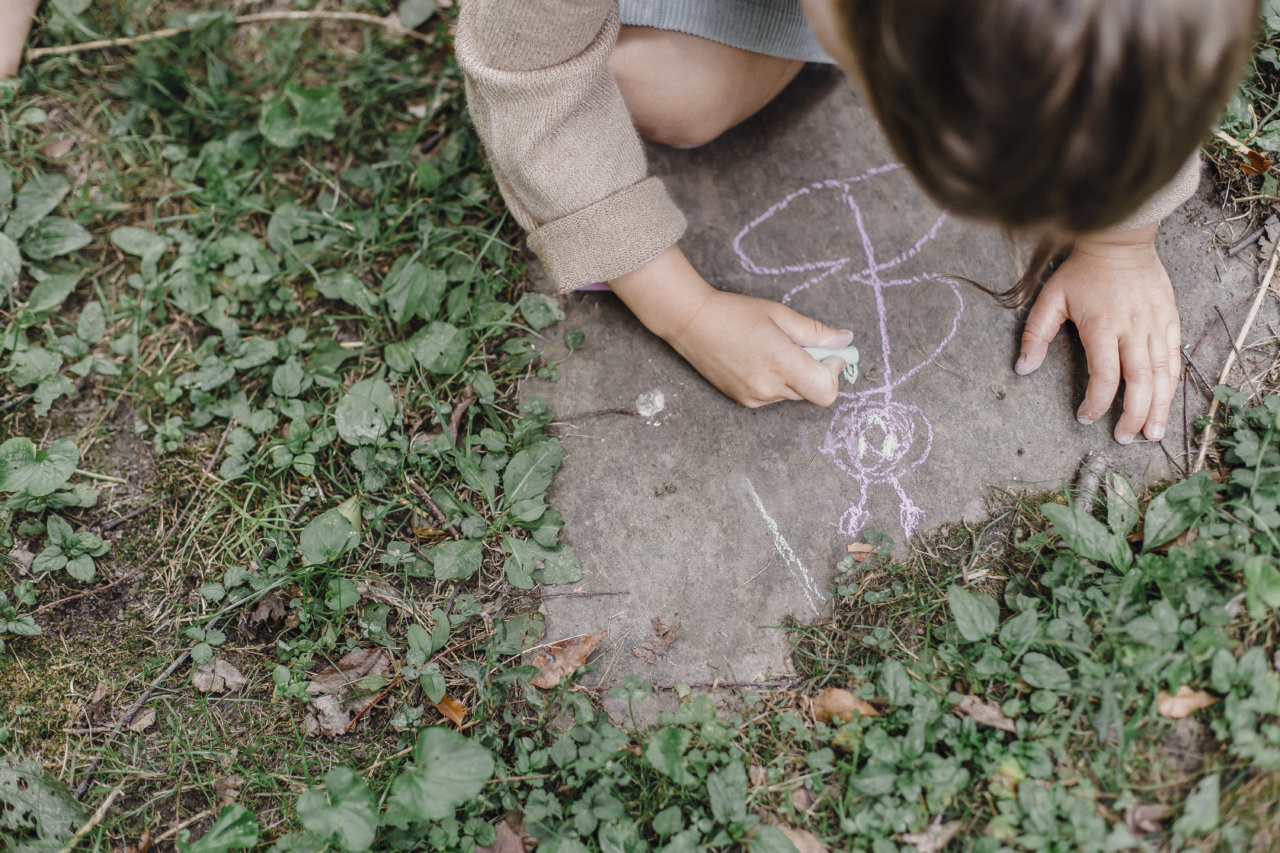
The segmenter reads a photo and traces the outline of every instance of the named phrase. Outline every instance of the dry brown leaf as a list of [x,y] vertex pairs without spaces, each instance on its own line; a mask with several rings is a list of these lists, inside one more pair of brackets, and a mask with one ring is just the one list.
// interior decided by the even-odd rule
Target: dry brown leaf
[[749,786],[753,788],[763,785],[767,780],[767,773],[764,767],[753,762],[749,767],[748,771],[749,779]]
[[237,692],[247,684],[248,679],[233,665],[220,658],[206,662],[193,672],[192,684],[196,689],[206,693],[232,693]]
[[1157,693],[1157,707],[1159,715],[1174,719],[1180,719],[1186,717],[1195,711],[1212,706],[1217,703],[1220,699],[1204,691],[1193,691],[1189,686],[1184,684],[1179,689],[1173,696],[1162,690]]
[[877,551],[876,546],[864,543],[852,543],[847,546],[847,552],[852,555],[856,563],[861,563]]
[[459,729],[463,728],[463,723],[469,710],[463,703],[446,694],[439,703],[431,703],[441,715],[455,724]]
[[25,549],[15,547],[8,553],[8,557],[17,563],[24,569],[30,569],[36,557],[36,554]]
[[808,789],[802,786],[792,790],[791,795],[792,804],[798,813],[806,813],[816,800],[815,795]]
[[778,824],[777,828],[790,840],[800,853],[827,853],[828,849],[813,835],[807,831],[789,826],[785,824]]
[[993,700],[969,694],[964,694],[960,703],[951,710],[959,716],[971,716],[977,723],[999,729],[1012,733],[1016,733],[1016,723],[1004,714],[999,704]]
[[245,782],[244,778],[234,775],[220,777],[214,780],[212,787],[217,800],[217,806],[221,808],[235,803]]
[[475,848],[476,853],[524,853],[523,837],[524,833],[523,826],[518,816],[514,813],[509,813],[504,820],[498,823],[496,827],[497,834],[493,844]]
[[849,722],[857,715],[870,717],[878,716],[879,712],[865,700],[855,697],[850,691],[840,688],[827,688],[811,700],[814,716],[818,721],[826,723],[836,720],[843,723]]
[[85,713],[91,722],[102,717],[103,706],[110,691],[110,685],[106,682],[99,682],[89,700],[88,706]]
[[1158,804],[1142,804],[1126,809],[1124,816],[1124,823],[1129,830],[1136,834],[1146,834],[1157,833],[1161,831],[1161,821],[1166,817],[1170,810],[1167,805]]
[[51,140],[43,147],[42,152],[45,156],[54,159],[62,158],[74,148],[76,141],[74,137],[69,135],[64,135]]
[[254,625],[266,621],[278,621],[286,617],[288,610],[288,604],[291,599],[282,588],[277,587],[271,590],[261,598],[249,618],[249,624]]
[[316,698],[308,704],[304,722],[304,730],[308,736],[314,737],[325,734],[335,738],[345,733],[353,715],[365,709],[379,695],[360,687],[359,680],[371,676],[384,676],[390,671],[391,659],[383,649],[356,650],[346,655],[334,666],[330,666],[316,675],[307,686],[308,692]]
[[961,825],[961,821],[953,821],[945,824],[932,824],[920,833],[905,834],[899,837],[903,843],[915,845],[917,853],[937,853],[942,850],[957,833]]
[[665,625],[658,617],[652,617],[651,624],[655,636],[646,640],[633,649],[633,655],[642,659],[652,665],[656,665],[658,657],[664,657],[667,651],[674,641],[683,623],[678,621],[674,626]]
[[139,711],[134,717],[127,727],[128,731],[137,733],[145,730],[155,723],[157,719],[157,713],[154,708],[148,707]]
[[128,845],[124,848],[126,853],[149,853],[152,843],[151,835],[149,830],[145,830],[136,845],[132,844]]
[[575,638],[554,643],[534,659],[533,663],[541,672],[531,681],[534,686],[545,689],[550,689],[560,684],[564,677],[582,666],[604,637],[605,633]]

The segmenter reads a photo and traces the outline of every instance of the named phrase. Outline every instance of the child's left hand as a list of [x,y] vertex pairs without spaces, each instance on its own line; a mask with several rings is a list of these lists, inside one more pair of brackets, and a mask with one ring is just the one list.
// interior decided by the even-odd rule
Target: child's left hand
[[1180,374],[1180,323],[1171,282],[1154,246],[1157,224],[1138,229],[1107,232],[1079,238],[1072,253],[1047,282],[1029,314],[1015,371],[1023,376],[1038,368],[1063,321],[1075,322],[1087,357],[1089,377],[1085,400],[1076,414],[1079,421],[1087,426],[1103,416],[1113,403],[1122,377],[1125,382],[1123,413],[1113,433],[1119,444],[1129,444],[1141,429],[1148,440],[1159,441],[1165,434],[1170,407]]

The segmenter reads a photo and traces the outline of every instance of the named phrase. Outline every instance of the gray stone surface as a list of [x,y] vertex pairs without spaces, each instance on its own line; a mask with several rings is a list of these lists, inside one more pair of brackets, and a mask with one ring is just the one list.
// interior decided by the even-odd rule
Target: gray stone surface
[[[578,591],[618,594],[548,598],[548,639],[608,631],[595,680],[612,681],[631,671],[660,683],[756,680],[789,672],[783,617],[811,620],[822,611],[835,564],[858,534],[880,529],[898,540],[944,523],[983,518],[989,487],[1036,492],[1071,481],[1084,453],[1102,448],[1136,481],[1167,477],[1173,469],[1159,445],[1140,441],[1124,449],[1110,439],[1119,404],[1107,420],[1086,428],[1073,419],[1086,380],[1082,350],[1069,328],[1059,335],[1043,368],[1028,378],[1013,374],[1022,319],[974,289],[929,279],[930,274],[954,273],[1004,288],[1016,276],[1012,256],[999,232],[941,216],[902,170],[882,171],[895,160],[861,100],[833,73],[810,69],[772,107],[711,145],[691,152],[654,148],[653,165],[690,217],[691,227],[682,246],[697,268],[719,288],[775,299],[811,281],[788,304],[831,325],[855,330],[863,375],[830,410],[795,402],[749,411],[724,397],[639,324],[611,293],[571,294],[564,302],[569,319],[547,331],[583,330],[587,344],[566,363],[559,383],[530,382],[523,393],[542,395],[558,418],[567,456],[551,494],[585,569]],[[1256,258],[1229,261],[1211,247],[1215,219],[1207,179],[1198,198],[1163,225],[1159,248],[1179,292],[1184,334],[1205,374],[1217,378],[1229,342],[1212,306],[1219,306],[1236,332],[1257,285]],[[652,617],[683,625],[668,654],[653,667],[630,652],[650,634]],[[650,417],[574,415],[636,406],[638,396],[661,392],[664,408]],[[1185,458],[1180,391],[1165,448],[1182,464]],[[1205,395],[1193,386],[1187,400],[1191,419],[1205,408]],[[1255,329],[1263,336],[1276,315],[1269,304]]]

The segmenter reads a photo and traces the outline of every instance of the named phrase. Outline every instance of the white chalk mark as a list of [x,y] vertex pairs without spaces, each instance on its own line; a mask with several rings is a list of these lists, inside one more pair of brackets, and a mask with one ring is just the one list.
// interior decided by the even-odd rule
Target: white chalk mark
[[811,607],[816,615],[821,613],[822,606],[826,601],[825,597],[814,582],[806,568],[778,529],[777,523],[770,517],[749,479],[743,479],[749,493],[773,537],[775,548],[786,564],[791,572],[801,583],[802,589]]
[[663,392],[659,390],[656,390],[639,395],[636,401],[636,408],[638,413],[643,417],[648,419],[652,418],[664,410],[665,406],[665,398]]

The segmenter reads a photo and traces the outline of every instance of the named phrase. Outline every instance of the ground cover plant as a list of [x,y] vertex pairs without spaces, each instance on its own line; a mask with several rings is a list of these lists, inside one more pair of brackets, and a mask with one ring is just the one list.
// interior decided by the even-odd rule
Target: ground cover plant
[[1275,656],[1280,577],[1280,397],[1255,398],[1221,386],[1227,428],[1214,469],[1142,496],[1113,475],[1094,504],[1057,495],[1011,498],[983,530],[943,532],[895,563],[881,535],[842,562],[832,620],[791,630],[800,675],[787,691],[743,688],[716,699],[676,685],[676,707],[647,728],[600,711],[599,695],[638,709],[654,690],[633,676],[603,689],[579,685],[593,638],[570,639],[545,656],[537,596],[581,571],[544,496],[563,456],[547,411],[514,397],[519,377],[558,372],[538,356],[559,306],[528,290],[514,236],[469,130],[448,45],[452,10],[416,3],[311,9],[366,17],[237,23],[225,12],[57,2],[47,7],[34,42],[43,47],[180,26],[182,34],[37,59],[0,97],[0,249],[0,494],[0,848],[19,850],[469,850],[621,851],[718,849],[899,851],[1268,850],[1280,846],[1280,684]]

